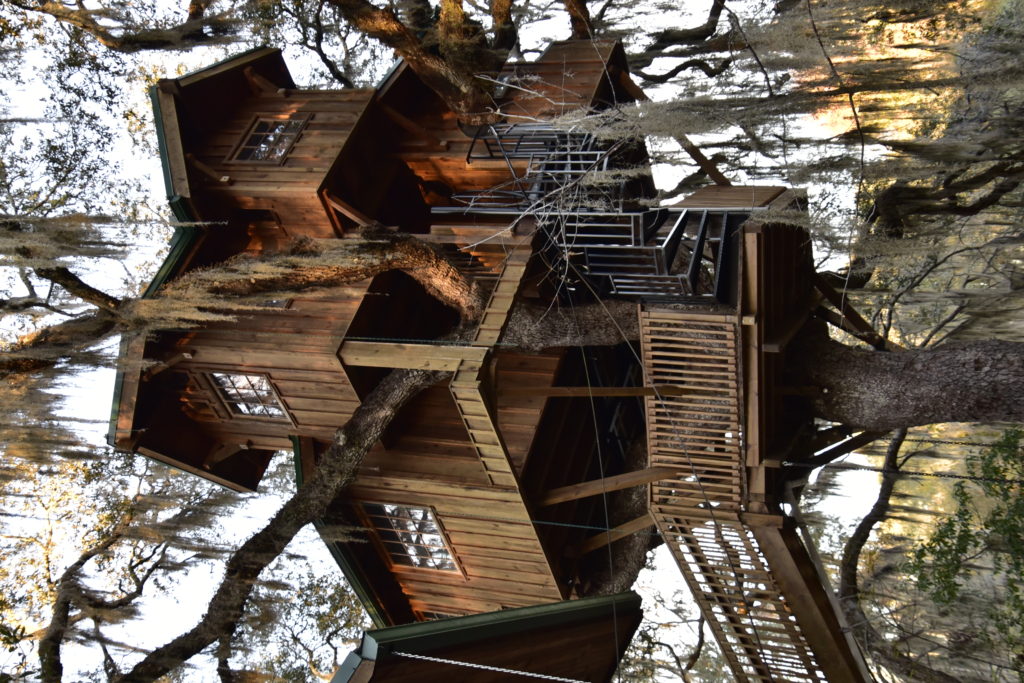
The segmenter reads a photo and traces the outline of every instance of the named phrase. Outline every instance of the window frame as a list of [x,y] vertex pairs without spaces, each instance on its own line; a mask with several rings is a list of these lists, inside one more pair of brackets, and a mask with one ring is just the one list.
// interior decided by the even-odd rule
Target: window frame
[[[240,372],[233,370],[210,369],[202,373],[203,379],[226,412],[228,419],[236,419],[266,421],[295,427],[295,423],[280,394],[267,373]],[[236,410],[235,404],[251,404],[251,402],[235,401],[228,397],[213,375],[226,375],[261,378],[265,381],[269,394],[282,414],[278,416],[272,415],[248,414]],[[261,400],[260,405],[269,405]],[[254,392],[260,391],[254,388]]]
[[[466,579],[466,573],[438,516],[434,506],[414,505],[393,502],[359,501],[356,507],[365,527],[370,533],[372,541],[390,568],[399,571],[426,571],[460,575]],[[424,511],[429,514],[436,530],[436,534],[440,539],[452,567],[446,568],[408,563],[396,561],[396,555],[389,548],[387,544],[400,544],[406,547],[419,544],[408,544],[399,536],[398,540],[385,540],[381,535],[380,531],[390,531],[398,534],[402,531],[398,529],[383,529],[374,523],[372,519],[384,517],[384,515],[373,514],[367,506],[389,506],[409,510]],[[413,557],[406,552],[407,557]],[[392,518],[389,514],[385,518]]]
[[[286,116],[270,114],[255,114],[247,125],[243,134],[233,147],[223,162],[227,164],[254,165],[268,165],[281,166],[286,162],[296,144],[311,120],[313,114],[293,114]],[[257,134],[254,129],[262,122],[283,123],[298,122],[298,127],[292,134],[287,146],[279,157],[264,159],[242,159],[237,157],[244,149],[252,147],[247,144],[252,136]]]

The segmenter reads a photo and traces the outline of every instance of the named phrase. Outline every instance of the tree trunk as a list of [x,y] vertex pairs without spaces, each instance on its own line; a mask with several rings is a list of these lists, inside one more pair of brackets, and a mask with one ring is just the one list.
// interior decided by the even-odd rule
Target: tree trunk
[[878,431],[946,422],[1024,422],[1024,404],[1018,399],[1024,391],[1024,344],[1004,341],[984,341],[946,344],[935,348],[897,352],[880,352],[850,348],[828,338],[802,339],[791,355],[797,381],[821,389],[814,402],[815,413],[822,418],[857,428]]

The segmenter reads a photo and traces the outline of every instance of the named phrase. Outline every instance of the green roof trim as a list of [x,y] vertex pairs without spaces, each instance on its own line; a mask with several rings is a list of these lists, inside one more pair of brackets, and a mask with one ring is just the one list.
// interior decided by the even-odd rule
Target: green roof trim
[[[195,225],[184,224],[176,226],[170,241],[168,253],[154,277],[142,294],[142,298],[152,297],[160,287],[180,272],[185,258],[202,234],[201,229]],[[156,86],[150,88],[149,94],[153,108],[160,160],[170,207],[175,218],[180,221],[191,223],[195,220],[186,201],[181,197],[173,194],[164,130],[160,123],[162,116]],[[116,374],[107,439],[108,445],[115,446],[116,424],[124,387],[124,370],[119,368]],[[126,340],[122,337],[119,353],[119,357],[123,356],[126,350]]]
[[641,611],[641,598],[633,590],[617,594],[552,603],[390,627],[365,632],[359,648],[346,657],[331,683],[348,683],[362,661],[382,661],[388,659],[393,651],[425,655],[446,648],[523,633],[534,629],[555,627],[597,619],[607,618],[609,614]]
[[[326,546],[338,565],[353,591],[359,599],[376,628],[386,628],[388,623],[384,616],[383,606],[379,603],[368,579],[356,560],[343,544],[323,539]],[[298,437],[292,436],[295,469],[296,473],[296,491],[303,485],[301,459],[301,445]],[[312,522],[318,533],[325,529],[326,525],[322,518]]]

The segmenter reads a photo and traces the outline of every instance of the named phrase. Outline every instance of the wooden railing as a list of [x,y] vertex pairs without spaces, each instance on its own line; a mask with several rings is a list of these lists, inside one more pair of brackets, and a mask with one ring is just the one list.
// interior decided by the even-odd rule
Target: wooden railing
[[757,539],[756,528],[781,526],[782,516],[745,513],[746,461],[743,447],[740,383],[740,327],[736,315],[663,311],[640,312],[642,352],[648,385],[676,385],[678,396],[656,395],[646,398],[649,466],[672,469],[672,475],[651,485],[650,511],[736,677],[741,680],[768,681],[823,681],[826,675],[798,622]]

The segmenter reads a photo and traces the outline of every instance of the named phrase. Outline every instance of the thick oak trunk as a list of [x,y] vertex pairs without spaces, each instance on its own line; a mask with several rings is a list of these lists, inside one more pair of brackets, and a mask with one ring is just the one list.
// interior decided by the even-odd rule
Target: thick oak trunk
[[815,412],[822,418],[854,427],[878,431],[945,422],[1024,422],[1024,404],[1018,399],[1024,391],[1024,343],[993,341],[946,344],[932,349],[885,352],[854,349],[830,340],[820,338],[807,341],[793,355],[798,380],[821,390],[815,401]]

